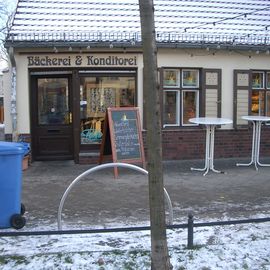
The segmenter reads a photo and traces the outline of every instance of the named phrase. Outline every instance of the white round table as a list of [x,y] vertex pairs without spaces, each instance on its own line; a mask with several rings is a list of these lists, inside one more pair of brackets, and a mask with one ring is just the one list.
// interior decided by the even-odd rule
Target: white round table
[[261,166],[270,166],[270,164],[261,164],[259,160],[260,148],[261,127],[261,126],[263,122],[265,122],[270,121],[270,117],[266,116],[242,116],[242,119],[249,121],[251,121],[253,125],[252,147],[251,160],[250,162],[246,164],[244,163],[238,163],[235,165],[240,166],[249,166],[252,164],[254,164],[257,171],[258,169],[258,165]]
[[225,118],[204,117],[199,117],[197,118],[193,118],[189,119],[189,122],[206,126],[206,135],[205,156],[205,164],[204,168],[191,168],[191,170],[205,171],[203,175],[205,176],[209,171],[210,170],[217,173],[225,173],[223,172],[215,169],[214,166],[214,142],[215,130],[216,126],[220,125],[231,124],[232,120]]

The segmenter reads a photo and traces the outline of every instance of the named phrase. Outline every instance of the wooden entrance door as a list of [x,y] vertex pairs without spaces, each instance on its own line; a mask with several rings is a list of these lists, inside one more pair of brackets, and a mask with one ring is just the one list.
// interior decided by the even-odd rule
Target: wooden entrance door
[[62,77],[46,76],[33,76],[31,82],[31,106],[32,118],[31,122],[32,132],[32,151],[34,160],[56,160],[73,159],[73,137],[71,95],[71,78],[67,75]]

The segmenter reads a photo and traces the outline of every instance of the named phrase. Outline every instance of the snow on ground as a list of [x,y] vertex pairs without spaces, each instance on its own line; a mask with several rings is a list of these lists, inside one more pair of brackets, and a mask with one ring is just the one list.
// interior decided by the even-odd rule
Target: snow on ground
[[[133,270],[150,269],[150,231],[140,231],[138,232],[122,232],[116,233],[61,235],[5,237],[0,237],[0,269],[4,270],[51,269],[86,269],[111,270],[128,269]],[[194,249],[187,249],[187,229],[181,229],[167,230],[169,252],[173,269],[184,270],[193,270],[197,269],[208,270],[221,269],[225,270],[242,269],[256,270],[263,269],[270,269],[270,222],[260,223],[194,228]],[[41,225],[30,230],[56,230],[58,224]],[[125,226],[145,226],[149,224],[117,224],[106,224],[110,228]],[[78,227],[65,223],[62,229],[78,229]],[[179,224],[184,222],[174,222]]]

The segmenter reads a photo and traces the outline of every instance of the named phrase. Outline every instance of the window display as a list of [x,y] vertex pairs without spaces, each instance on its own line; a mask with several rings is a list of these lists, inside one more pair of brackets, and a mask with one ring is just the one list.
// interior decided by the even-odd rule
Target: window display
[[270,72],[268,71],[253,71],[252,74],[252,87],[251,102],[251,106],[250,110],[252,115],[259,115],[264,116],[269,115],[270,111],[270,103],[269,99],[270,91]]
[[182,107],[182,120],[183,124],[188,125],[190,125],[189,119],[192,118],[199,116],[197,114],[198,92],[196,91],[183,91],[183,95],[182,102],[183,102]]
[[270,91],[266,93],[266,116],[270,116]]
[[199,71],[197,70],[188,70],[184,69],[182,72],[182,85],[183,87],[192,88],[198,88],[199,86]]
[[131,107],[135,106],[135,76],[97,76],[81,77],[80,82],[80,107],[81,129],[81,144],[96,144],[101,142],[103,131],[103,124],[105,117],[106,109],[109,107]]
[[264,115],[264,92],[262,91],[252,91],[252,100],[251,111],[252,115]]
[[270,89],[270,72],[267,72],[266,75],[266,88]]
[[164,102],[163,121],[164,127],[167,126],[172,126],[179,125],[179,120],[178,113],[177,113],[179,109],[179,91],[165,91],[163,100]]
[[164,87],[179,87],[179,70],[175,69],[166,69],[163,74],[164,78],[163,83]]
[[252,88],[255,89],[260,89],[264,88],[264,72],[253,72],[252,75]]
[[[199,77],[200,69],[174,69],[164,69],[163,72],[164,76],[163,83],[163,127],[174,126],[187,126],[194,125],[189,122],[189,118],[197,117],[199,112],[199,98],[200,86]],[[166,88],[174,88],[170,90]],[[180,85],[179,80],[181,83]]]

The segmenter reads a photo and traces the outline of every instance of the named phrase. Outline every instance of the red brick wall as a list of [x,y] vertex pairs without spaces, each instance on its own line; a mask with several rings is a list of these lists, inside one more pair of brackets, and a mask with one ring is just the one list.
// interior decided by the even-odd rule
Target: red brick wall
[[[204,159],[205,155],[205,129],[201,128],[195,129],[188,129],[163,130],[163,160],[174,160],[197,159]],[[247,128],[245,129],[224,130],[218,129],[215,132],[215,140],[214,157],[216,158],[251,157],[252,137],[252,128]],[[270,157],[270,126],[263,126],[261,133],[260,156],[263,157]],[[98,155],[92,156],[81,156],[78,163],[91,164],[97,164],[98,160]],[[26,141],[30,141],[30,134],[23,134]],[[143,132],[144,144],[145,142],[146,131]],[[145,151],[147,157],[147,149],[145,145]]]
[[[202,129],[197,129],[166,130],[163,131],[163,160],[204,159],[205,155],[205,129]],[[215,141],[214,154],[215,158],[247,157],[251,157],[252,137],[252,128],[246,129],[225,130],[217,129],[215,132]],[[270,157],[270,127],[262,127],[261,135],[260,154],[261,157]]]

